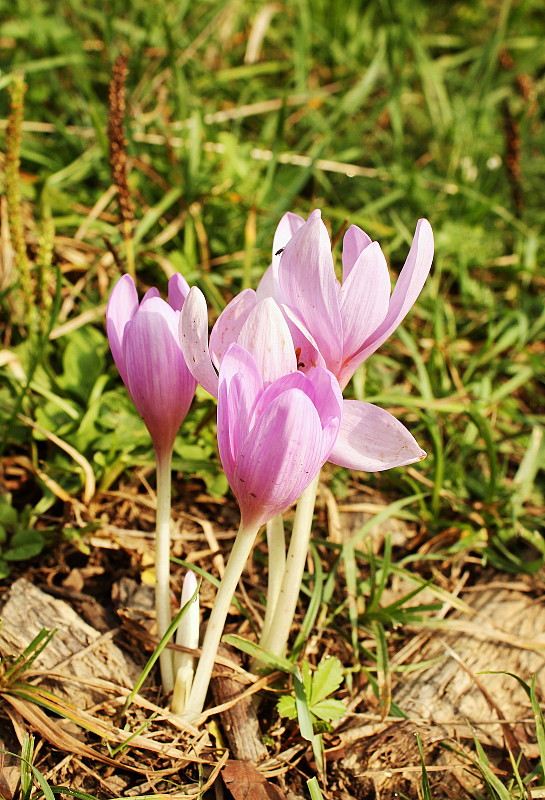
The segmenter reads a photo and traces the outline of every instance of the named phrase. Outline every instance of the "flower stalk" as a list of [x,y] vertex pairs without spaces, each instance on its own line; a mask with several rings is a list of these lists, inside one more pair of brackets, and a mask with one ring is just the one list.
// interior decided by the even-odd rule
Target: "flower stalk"
[[[157,632],[159,640],[163,637],[172,620],[170,597],[170,535],[171,513],[171,467],[172,449],[166,452],[156,451],[157,471],[156,470],[157,489],[156,535],[155,550],[155,574],[156,578],[155,595]],[[160,659],[161,680],[165,692],[171,692],[174,687],[174,669],[172,652],[166,647],[161,654]]]
[[267,522],[266,529],[269,562],[267,598],[265,615],[261,637],[265,637],[273,623],[276,606],[281,589],[286,563],[285,536],[283,515],[279,514]]
[[221,582],[207,626],[200,657],[187,705],[183,713],[184,717],[189,720],[194,720],[200,715],[203,709],[218,649],[230,606],[233,597],[238,583],[254,544],[260,526],[245,527],[241,523]]
[[309,546],[314,511],[319,481],[319,472],[300,497],[298,502],[281,586],[278,598],[274,608],[272,622],[268,630],[264,628],[260,643],[262,647],[275,655],[282,656],[285,652],[294,617]]

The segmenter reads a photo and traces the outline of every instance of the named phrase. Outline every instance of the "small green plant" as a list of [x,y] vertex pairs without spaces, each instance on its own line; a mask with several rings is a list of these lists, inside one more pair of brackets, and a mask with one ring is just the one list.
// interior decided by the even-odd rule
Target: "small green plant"
[[[315,731],[322,732],[331,729],[330,723],[334,720],[339,719],[345,714],[346,710],[342,702],[330,696],[339,688],[343,680],[343,669],[340,661],[334,656],[321,661],[317,668],[313,672],[308,661],[304,660],[301,669],[301,674],[311,720]],[[282,716],[291,719],[297,719],[297,710],[295,694],[286,694],[281,697],[277,704],[278,713]]]
[[40,554],[46,543],[45,531],[33,528],[33,510],[28,506],[19,512],[12,506],[10,493],[0,497],[0,579],[5,578],[10,573],[10,562],[26,560]]

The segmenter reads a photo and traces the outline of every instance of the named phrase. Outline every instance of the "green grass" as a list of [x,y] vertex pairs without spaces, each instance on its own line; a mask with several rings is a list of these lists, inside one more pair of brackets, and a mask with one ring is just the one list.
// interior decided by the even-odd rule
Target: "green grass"
[[[117,204],[112,192],[106,133],[108,87],[113,61],[120,52],[128,56],[126,135],[131,166],[129,182],[135,207],[134,246],[139,284],[165,289],[168,275],[177,270],[205,292],[215,315],[244,286],[254,286],[269,262],[273,230],[285,210],[304,214],[319,206],[334,236],[348,219],[380,241],[395,274],[403,264],[418,217],[428,216],[436,234],[436,259],[427,286],[400,330],[369,360],[349,391],[394,411],[409,426],[429,457],[415,468],[352,478],[400,504],[395,513],[424,528],[436,544],[427,559],[469,558],[515,573],[536,571],[545,562],[543,470],[545,466],[543,387],[545,345],[543,195],[545,163],[541,98],[545,82],[544,24],[539,0],[437,4],[391,0],[377,3],[294,0],[272,10],[256,57],[247,57],[264,5],[254,0],[144,3],[100,3],[0,0],[0,117],[6,119],[14,73],[24,71],[27,85],[21,152],[23,212],[28,257],[34,264],[54,225],[53,255],[35,298],[42,323],[33,329],[21,310],[25,288],[15,269],[0,274],[3,327],[0,397],[3,456],[28,458],[39,490],[29,500],[21,493],[14,501],[30,520],[57,514],[62,491],[77,499],[112,488],[120,476],[153,464],[147,433],[128,399],[109,357],[103,322],[104,303],[126,257]],[[386,691],[389,633],[405,620],[404,608],[381,608],[381,594],[394,569],[404,569],[417,555],[385,551],[377,561],[358,540],[336,550],[326,543],[334,578],[315,570],[306,590],[312,600],[305,633],[317,619],[339,627],[358,666],[370,656],[356,645],[361,626],[377,639],[373,665],[379,694]],[[202,393],[194,405],[175,448],[174,467],[187,477],[198,476],[215,497],[228,490],[216,456],[210,401]],[[507,166],[507,128],[516,129],[519,147],[515,170]],[[333,474],[337,494],[346,492],[348,472]],[[337,574],[350,591],[337,609]],[[63,524],[65,537],[85,535],[72,522]],[[9,527],[2,548],[10,548]]]

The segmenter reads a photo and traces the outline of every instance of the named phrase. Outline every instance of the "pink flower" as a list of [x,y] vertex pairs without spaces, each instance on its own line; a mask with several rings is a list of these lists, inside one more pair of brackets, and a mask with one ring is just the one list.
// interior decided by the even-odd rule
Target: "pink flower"
[[189,287],[182,275],[176,274],[168,282],[168,303],[161,299],[156,288],[149,289],[139,305],[136,288],[133,279],[125,274],[116,284],[110,295],[106,312],[108,338],[114,360],[127,389],[138,411],[146,424],[158,456],[170,453],[179,428],[189,409],[196,389],[196,381],[188,369],[179,344],[178,321]]
[[431,267],[433,256],[433,234],[429,222],[424,219],[419,220],[410,250],[393,292],[390,296],[390,280],[386,260],[378,243],[373,241],[357,226],[351,226],[343,237],[343,282],[341,286],[335,275],[330,240],[319,210],[314,210],[306,221],[294,214],[285,215],[277,229],[274,245],[277,255],[258,289],[258,297],[271,295],[294,317],[316,345],[328,368],[338,378],[341,388],[345,387],[357,368],[389,337],[402,321],[418,297]]
[[309,375],[294,371],[265,384],[253,356],[245,349],[236,344],[231,344],[221,360],[219,378],[217,435],[220,455],[227,478],[240,506],[243,529],[254,529],[285,510],[303,493],[327,459],[337,437],[342,414],[342,397],[337,381],[326,369],[318,368]]
[[[273,246],[273,261],[257,291],[247,289],[234,298],[224,310],[214,325],[208,343],[208,317],[205,297],[197,287],[191,288],[180,318],[180,338],[182,350],[194,377],[214,396],[218,396],[218,378],[216,373],[229,346],[236,342],[252,354],[265,383],[300,369],[309,376],[316,367],[327,367],[339,378],[327,360],[342,337],[342,322],[340,308],[337,315],[338,330],[321,316],[314,320],[317,340],[307,329],[307,320],[302,320],[287,304],[279,305],[283,298],[278,275],[285,254],[275,255],[286,240],[291,241],[303,233],[322,236],[325,228],[315,211],[314,228],[295,215],[286,214],[278,227]],[[328,459],[333,463],[362,471],[379,471],[413,463],[424,458],[425,454],[408,430],[388,412],[372,404],[345,399],[340,433]],[[354,227],[345,237],[345,262],[348,273],[357,275],[356,262],[364,263],[364,259],[356,254],[360,248],[365,252],[366,235]],[[414,275],[417,271],[421,283],[424,279],[414,265],[417,259],[410,256],[398,284],[412,303],[417,293]],[[402,300],[400,312],[395,288],[390,303],[385,296],[381,313],[395,320],[408,305]],[[373,339],[373,349],[379,346],[393,323],[384,323]],[[373,319],[362,302],[362,313],[367,320]],[[350,309],[354,318],[356,305],[351,302]],[[325,232],[330,261],[331,257],[329,239]],[[322,341],[321,350],[316,340]],[[358,326],[354,323],[352,333]]]
[[[298,369],[297,350],[290,324],[274,299],[270,296],[259,301],[254,290],[246,289],[231,301],[218,318],[212,330],[208,342],[208,319],[206,301],[203,294],[196,286],[190,291],[180,317],[179,330],[181,348],[191,372],[201,385],[214,396],[218,396],[218,372],[224,355],[231,344],[236,343],[250,352],[256,362],[265,385],[280,377]],[[314,347],[315,357],[322,367],[324,363]]]

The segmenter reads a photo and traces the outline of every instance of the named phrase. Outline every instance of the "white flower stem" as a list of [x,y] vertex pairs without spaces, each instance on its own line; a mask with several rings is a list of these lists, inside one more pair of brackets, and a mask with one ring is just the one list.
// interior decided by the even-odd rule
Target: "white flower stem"
[[[172,449],[165,453],[156,453],[157,461],[157,500],[155,554],[155,572],[156,580],[155,591],[156,619],[158,638],[161,639],[167,630],[172,620],[170,598],[170,535],[171,513],[171,467]],[[161,677],[163,688],[166,693],[171,692],[174,686],[173,656],[170,650],[165,648],[160,656],[160,663]]]
[[286,549],[283,515],[279,514],[267,523],[266,527],[268,551],[268,586],[266,608],[261,638],[267,635],[274,618],[274,614],[280,592],[286,564]]
[[300,497],[298,501],[282,584],[274,612],[272,624],[262,637],[259,643],[263,648],[276,655],[280,656],[284,655],[293,621],[309,547],[313,515],[319,481],[319,472],[314,479]]
[[241,525],[237,535],[223,576],[219,588],[207,626],[200,657],[190,694],[184,713],[184,717],[190,720],[199,716],[203,709],[219,645],[231,602],[239,580],[252,549],[259,527],[244,529]]

